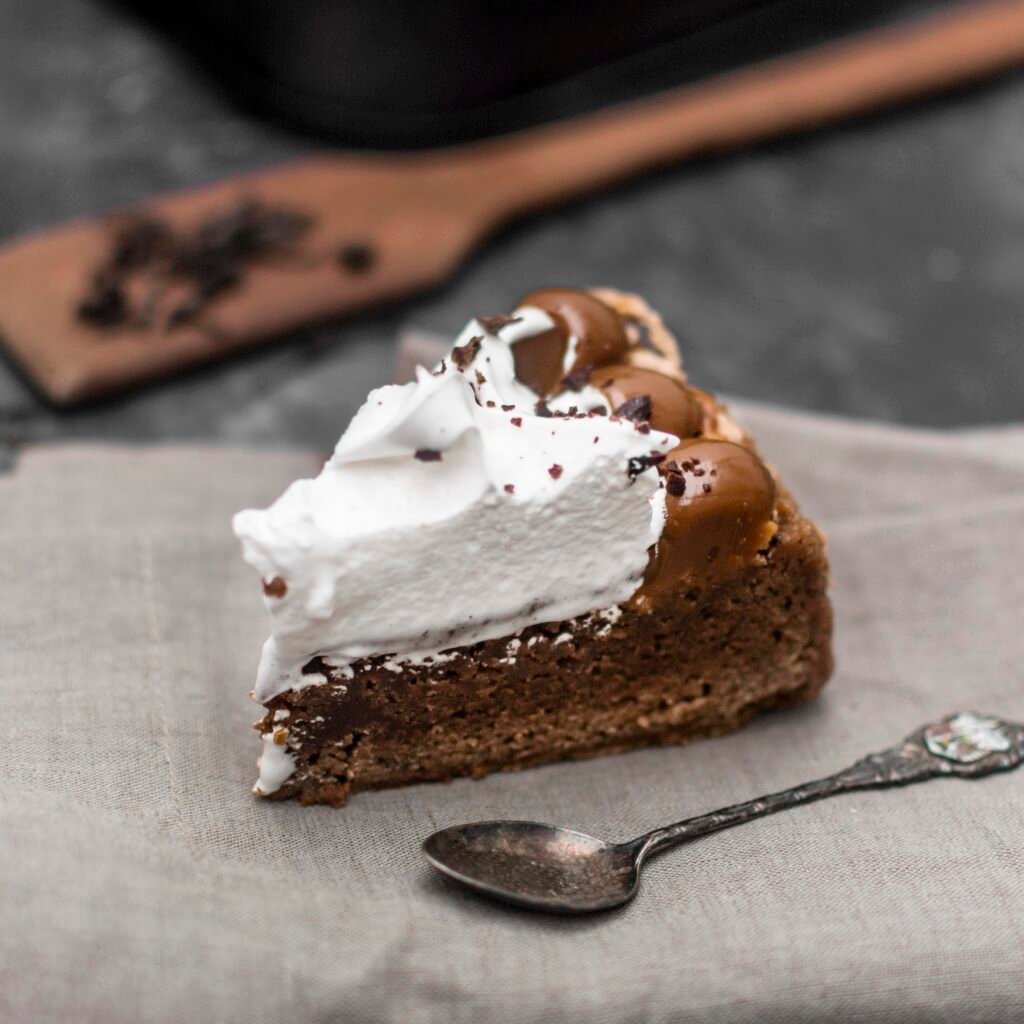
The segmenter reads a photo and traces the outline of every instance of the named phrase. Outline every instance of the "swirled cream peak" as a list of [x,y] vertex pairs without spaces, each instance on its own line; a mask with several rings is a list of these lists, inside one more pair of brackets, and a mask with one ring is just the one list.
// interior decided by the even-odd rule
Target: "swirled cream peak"
[[318,477],[294,482],[269,509],[241,511],[233,521],[246,558],[262,577],[272,628],[259,668],[255,697],[260,700],[323,676],[302,677],[302,667],[317,655],[340,669],[362,657],[381,655],[409,658],[515,633],[534,623],[567,619],[627,600],[638,589],[664,521],[664,494],[650,456],[671,450],[677,438],[623,419],[587,413],[587,403],[604,401],[597,389],[584,388],[560,397],[559,406],[577,405],[574,416],[537,408],[538,395],[515,378],[512,344],[553,324],[541,309],[517,309],[514,322],[488,329],[472,320],[438,371],[418,370],[416,382],[372,391]]

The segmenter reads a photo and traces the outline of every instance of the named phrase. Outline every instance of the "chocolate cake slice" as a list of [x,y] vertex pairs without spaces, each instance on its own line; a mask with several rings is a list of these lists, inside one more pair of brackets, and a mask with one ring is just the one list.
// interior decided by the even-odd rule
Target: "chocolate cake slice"
[[437,368],[418,370],[415,383],[373,390],[317,479],[296,481],[269,510],[241,512],[233,523],[247,559],[260,574],[273,629],[261,658],[254,698],[264,706],[258,795],[340,806],[357,791],[504,770],[716,735],[739,727],[760,709],[811,699],[832,671],[825,542],[722,405],[687,382],[674,340],[655,313],[635,296],[603,290],[546,289],[526,296],[511,313],[475,317]]

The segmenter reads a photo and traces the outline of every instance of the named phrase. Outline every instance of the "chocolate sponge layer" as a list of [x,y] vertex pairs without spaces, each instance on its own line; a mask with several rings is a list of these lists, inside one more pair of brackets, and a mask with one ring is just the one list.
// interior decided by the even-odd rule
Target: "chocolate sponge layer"
[[763,709],[815,697],[831,673],[831,610],[827,595],[827,565],[823,538],[783,491],[778,504],[779,529],[769,549],[753,564],[720,578],[684,579],[649,612],[626,607],[613,624],[599,617],[532,627],[518,635],[458,649],[454,657],[432,664],[387,667],[382,657],[357,663],[352,679],[332,674],[327,681],[275,696],[258,728],[262,733],[276,730],[297,763],[295,773],[271,798],[297,797],[301,802],[343,805],[351,794],[364,790],[523,768],[557,760],[583,758],[656,744],[674,744],[733,731]]

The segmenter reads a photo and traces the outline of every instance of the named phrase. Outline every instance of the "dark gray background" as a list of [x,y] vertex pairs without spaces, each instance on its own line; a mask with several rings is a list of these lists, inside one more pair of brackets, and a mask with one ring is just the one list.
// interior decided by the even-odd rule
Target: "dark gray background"
[[[1012,75],[976,88],[838,128],[671,170],[525,224],[491,242],[446,288],[424,297],[102,405],[65,413],[48,408],[10,366],[0,363],[0,436],[9,441],[50,438],[209,439],[328,448],[369,387],[389,379],[395,333],[409,324],[453,334],[473,312],[506,309],[520,293],[545,283],[607,284],[644,293],[678,331],[692,377],[704,387],[791,406],[915,424],[951,426],[1021,419],[1024,408],[1024,76]],[[121,10],[85,0],[6,0],[0,7],[0,236],[146,198],[153,191],[191,185],[308,151],[315,142],[239,112],[167,42]]]

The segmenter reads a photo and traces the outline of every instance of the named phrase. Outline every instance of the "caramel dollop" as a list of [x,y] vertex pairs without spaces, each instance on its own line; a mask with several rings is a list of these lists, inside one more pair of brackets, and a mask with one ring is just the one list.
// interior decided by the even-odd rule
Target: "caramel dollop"
[[[531,292],[520,300],[517,306],[532,306],[544,310],[555,323],[555,327],[536,336],[518,341],[512,346],[516,377],[541,396],[546,397],[558,391],[564,377],[583,367],[603,366],[621,359],[630,347],[624,322],[616,311],[587,292],[573,289],[549,288]],[[568,370],[563,366],[570,336],[577,339],[575,358]]]
[[598,369],[591,375],[591,382],[607,399],[609,412],[614,412],[629,400],[646,396],[650,397],[651,411],[649,421],[652,427],[673,434],[682,440],[692,438],[705,430],[705,413],[701,404],[682,382],[652,370],[624,364],[616,364]]
[[721,440],[701,439],[688,441],[669,452],[661,466],[667,492],[665,526],[651,558],[645,580],[634,599],[642,605],[695,576],[709,577],[752,563],[769,544],[777,529],[773,519],[776,491],[773,479],[758,455],[740,445]]

